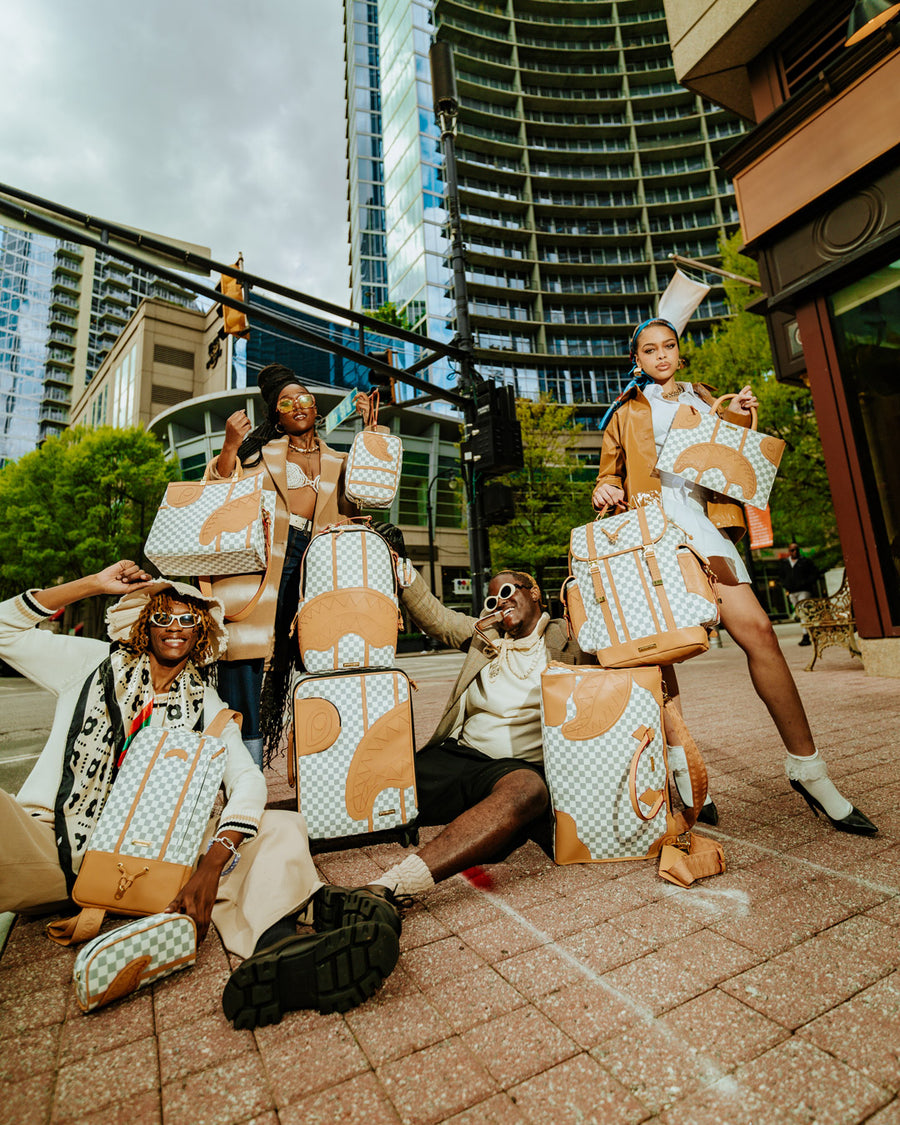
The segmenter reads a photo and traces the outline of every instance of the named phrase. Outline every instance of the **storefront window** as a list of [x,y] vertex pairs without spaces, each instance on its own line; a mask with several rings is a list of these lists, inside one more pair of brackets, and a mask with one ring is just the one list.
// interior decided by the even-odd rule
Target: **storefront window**
[[872,500],[870,508],[893,622],[900,625],[900,425],[900,260],[833,295],[831,300],[835,340],[866,486]]

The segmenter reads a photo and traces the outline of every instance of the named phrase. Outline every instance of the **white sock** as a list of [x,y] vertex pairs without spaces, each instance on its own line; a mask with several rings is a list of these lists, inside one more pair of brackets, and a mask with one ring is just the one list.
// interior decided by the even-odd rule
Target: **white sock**
[[829,816],[836,820],[841,820],[850,814],[853,808],[852,804],[840,794],[828,775],[827,765],[817,750],[813,756],[797,756],[787,752],[785,762],[785,772],[788,779],[799,782],[805,790],[819,802]]
[[[683,804],[688,808],[693,807],[693,795],[686,753],[682,745],[672,745],[667,748],[668,762],[676,788]],[[704,806],[712,804],[711,797],[708,792],[704,801]]]
[[423,893],[434,886],[434,880],[430,870],[417,854],[413,854],[391,868],[378,878],[371,881],[374,885],[381,885],[390,889],[398,896],[409,896]]

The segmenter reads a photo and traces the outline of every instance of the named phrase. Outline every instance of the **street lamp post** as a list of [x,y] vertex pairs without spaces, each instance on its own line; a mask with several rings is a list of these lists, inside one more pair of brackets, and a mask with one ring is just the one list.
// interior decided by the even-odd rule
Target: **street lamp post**
[[431,497],[431,490],[436,481],[440,479],[451,479],[457,477],[457,469],[445,468],[433,475],[426,486],[426,506],[429,555],[430,581],[430,591],[437,596],[436,586],[435,559],[435,517],[432,506]]

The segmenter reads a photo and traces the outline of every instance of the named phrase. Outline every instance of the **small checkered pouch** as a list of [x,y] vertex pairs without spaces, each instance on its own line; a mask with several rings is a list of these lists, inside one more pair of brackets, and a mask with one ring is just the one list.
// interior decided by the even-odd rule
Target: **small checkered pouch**
[[400,437],[390,433],[388,426],[377,426],[378,406],[378,392],[374,392],[370,399],[370,416],[366,427],[354,438],[345,468],[345,496],[365,509],[382,509],[390,507],[398,488],[402,467],[403,449]]
[[191,966],[196,958],[196,925],[189,915],[159,913],[133,921],[95,937],[80,950],[74,963],[73,978],[78,1004],[85,1013],[93,1011],[179,970]]

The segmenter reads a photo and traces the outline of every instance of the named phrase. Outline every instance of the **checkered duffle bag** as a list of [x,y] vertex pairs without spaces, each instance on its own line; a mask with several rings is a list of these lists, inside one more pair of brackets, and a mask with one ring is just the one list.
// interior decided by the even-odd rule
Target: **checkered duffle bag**
[[[725,871],[724,857],[720,844],[691,831],[708,792],[706,767],[677,710],[663,696],[661,670],[657,667],[609,670],[588,666],[572,666],[553,662],[540,678],[544,764],[554,818],[554,851],[557,864],[584,863],[659,857],[659,876],[683,888],[699,879]],[[673,812],[668,782],[664,714],[685,749],[694,800],[692,808]]]
[[169,483],[145,544],[145,554],[163,576],[230,575],[263,572],[267,568],[271,531],[274,522],[276,494],[262,487],[262,473],[219,482],[185,481]]
[[659,456],[656,469],[674,474],[711,490],[759,509],[765,509],[785,447],[784,440],[757,432],[757,414],[755,409],[751,411],[751,426],[746,427],[723,420],[717,412],[720,403],[737,395],[724,395],[713,403],[709,414],[704,414],[687,404],[679,406]]
[[569,560],[571,576],[562,589],[570,626],[583,652],[595,653],[602,667],[615,668],[676,663],[708,649],[708,629],[719,621],[717,596],[705,558],[690,545],[685,531],[668,519],[657,496],[639,497],[626,512],[596,520],[571,531]]
[[389,669],[301,677],[293,689],[293,749],[289,757],[289,782],[296,779],[298,808],[306,820],[310,839],[331,839],[402,827],[417,816],[414,758],[414,739],[409,679],[401,670]]
[[189,915],[159,913],[138,919],[96,937],[84,945],[76,957],[73,974],[77,1001],[83,1012],[93,1011],[194,963],[196,958],[196,925]]
[[370,415],[366,427],[354,438],[345,468],[345,496],[365,509],[389,509],[398,488],[402,467],[403,449],[400,437],[391,433],[388,427],[377,425],[379,395],[377,391],[370,396]]
[[397,597],[394,557],[386,541],[365,521],[350,520],[333,526],[313,536],[304,554],[301,578],[301,600],[298,607],[297,633],[302,663],[307,672],[328,672],[341,670],[393,666],[400,620]]
[[225,770],[228,750],[220,736],[234,712],[224,708],[202,732],[146,726],[132,740],[89,841],[71,895],[82,910],[79,916],[48,926],[48,934],[61,944],[75,944],[97,935],[106,912],[131,916],[151,915],[164,909],[180,891],[191,875]]
[[541,676],[541,697],[544,764],[554,817],[554,850],[557,863],[595,862],[645,858],[665,830],[669,804],[661,674],[659,667],[613,670],[551,663]]

